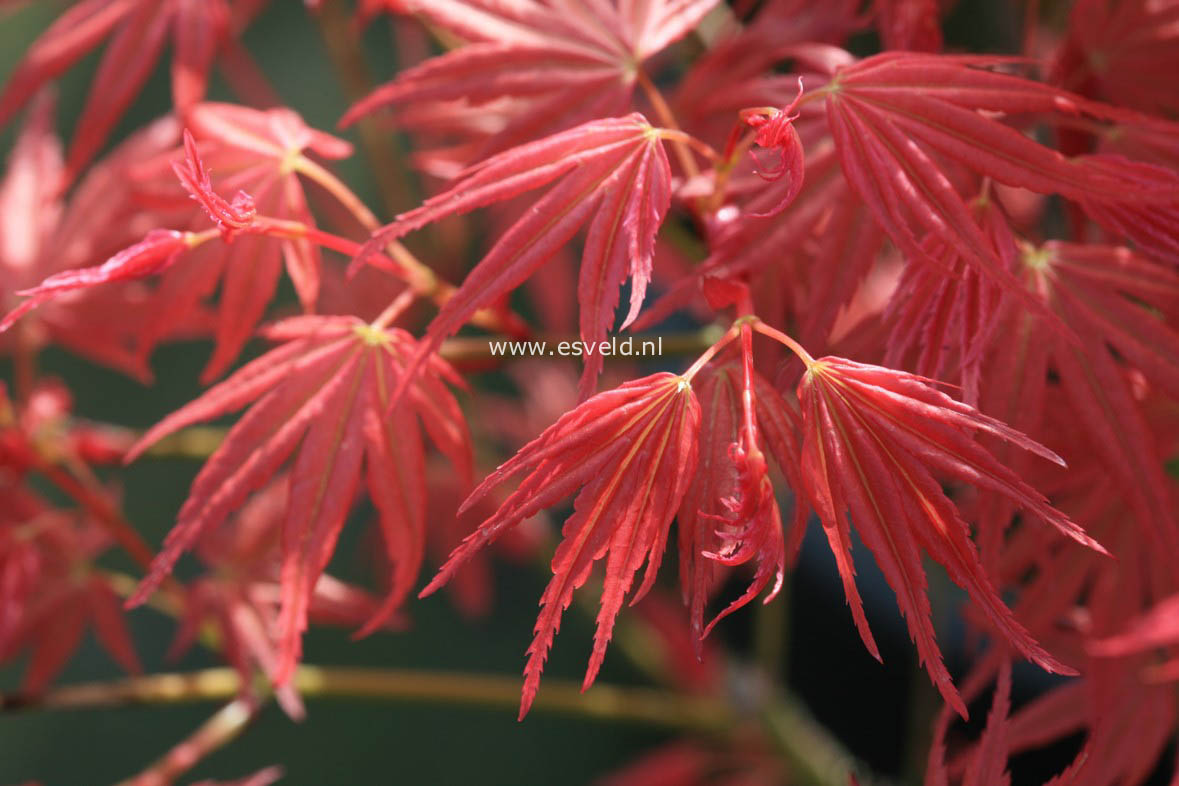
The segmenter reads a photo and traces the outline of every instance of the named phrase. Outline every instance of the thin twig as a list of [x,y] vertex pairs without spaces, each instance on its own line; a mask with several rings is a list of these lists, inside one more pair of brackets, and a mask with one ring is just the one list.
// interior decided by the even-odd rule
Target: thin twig
[[[515,676],[481,675],[418,670],[345,668],[304,665],[297,668],[293,678],[294,687],[306,698],[342,698],[381,701],[418,701],[516,710],[520,700],[520,680]],[[578,682],[549,679],[533,705],[535,710],[584,717],[700,731],[723,731],[734,722],[725,702],[709,698],[684,696],[661,690],[598,684],[583,694]],[[105,708],[120,706],[173,704],[223,700],[237,696],[242,688],[237,670],[225,666],[186,673],[159,674],[112,681],[61,686],[36,696],[22,694],[0,695],[0,711]]]

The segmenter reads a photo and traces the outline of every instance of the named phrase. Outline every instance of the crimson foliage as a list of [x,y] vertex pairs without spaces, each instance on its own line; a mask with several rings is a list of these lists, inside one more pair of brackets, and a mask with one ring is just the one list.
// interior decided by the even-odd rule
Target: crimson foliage
[[[242,702],[256,711],[260,671],[289,715],[300,717],[302,637],[311,621],[359,626],[359,634],[402,627],[429,552],[454,548],[421,595],[455,581],[463,608],[486,611],[492,593],[482,553],[495,540],[514,558],[546,551],[545,512],[567,508],[524,672],[521,720],[543,692],[540,676],[564,614],[598,567],[602,584],[584,691],[594,684],[628,598],[672,657],[718,658],[706,638],[721,619],[760,596],[773,601],[795,561],[811,513],[826,536],[854,624],[869,654],[881,658],[856,581],[853,532],[880,568],[945,708],[934,724],[927,782],[1006,785],[1011,755],[1081,730],[1084,748],[1055,782],[1091,786],[1143,783],[1179,730],[1179,522],[1174,512],[1179,384],[1179,4],[1171,0],[1076,0],[1065,23],[1028,3],[1024,50],[1002,55],[947,51],[941,17],[953,3],[928,0],[718,2],[714,0],[369,0],[358,5],[358,23],[388,11],[405,51],[447,50],[416,59],[348,110],[375,162],[385,160],[389,134],[405,134],[427,198],[383,223],[330,168],[354,149],[280,105],[237,36],[263,12],[264,0],[76,0],[29,48],[0,93],[0,125],[25,115],[0,188],[0,347],[18,373],[0,395],[0,661],[30,656],[24,686],[31,696],[45,692],[89,628],[126,671],[141,669],[123,611],[153,601],[179,618],[176,650],[208,642],[241,674]],[[147,381],[154,347],[194,335],[214,340],[201,395],[142,435],[73,417],[67,388],[37,373],[36,354],[53,344]],[[203,424],[245,410],[210,449],[158,555],[123,518],[107,465],[144,459]],[[778,784],[791,766],[740,728],[707,753],[686,742],[653,753],[615,783],[699,783],[719,769]],[[966,673],[955,681],[936,643],[925,554],[969,597],[962,618],[975,639]],[[341,532],[363,497],[375,508],[379,586],[363,591],[327,574]],[[499,401],[480,372],[515,361],[494,349],[502,339],[565,335],[582,349],[580,375],[555,357],[516,366],[518,399]],[[171,39],[173,111],[97,157]],[[70,145],[55,136],[52,80],[107,42]],[[673,316],[692,331],[658,336],[677,356],[651,365],[603,356],[610,336],[668,327]],[[1027,704],[1013,696],[1013,659],[1068,677]],[[665,677],[677,690],[710,692],[741,708],[706,667],[684,662]],[[952,721],[994,681],[985,730],[975,742],[952,739]],[[685,614],[667,616],[660,566],[675,541]],[[116,545],[146,571],[133,591],[100,561]],[[214,67],[241,96],[236,104],[205,100]],[[206,572],[182,584],[171,571],[186,550],[198,552]],[[517,451],[472,490],[473,471],[506,447]],[[253,335],[276,346],[230,372]],[[847,49],[867,30],[883,48],[864,57]],[[727,606],[719,600],[732,573],[750,582]],[[172,782],[163,763],[144,782]],[[285,270],[295,303],[277,296]],[[244,782],[270,783],[273,768]]]

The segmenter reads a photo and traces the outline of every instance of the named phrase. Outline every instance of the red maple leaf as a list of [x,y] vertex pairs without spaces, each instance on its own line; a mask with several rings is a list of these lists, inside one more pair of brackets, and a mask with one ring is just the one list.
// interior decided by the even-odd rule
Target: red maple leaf
[[644,560],[647,564],[642,584],[630,599],[633,605],[651,589],[665,549],[670,527],[695,469],[701,409],[686,379],[669,373],[658,373],[598,394],[567,413],[482,482],[460,509],[460,514],[505,480],[525,471],[527,476],[493,516],[467,537],[421,594],[427,596],[442,586],[475,553],[506,530],[577,491],[573,514],[566,522],[552,563],[553,577],[540,600],[542,608],[528,652],[520,719],[528,712],[538,688],[543,666],[563,613],[597,561],[606,558],[606,571],[594,645],[584,682],[586,689],[593,683],[603,659],[617,615]]
[[[1054,495],[1062,508],[1075,512],[1117,557],[1116,563],[1072,542],[1043,537],[1048,533],[1038,528],[1019,528],[1004,548],[999,574],[1010,584],[1022,579],[1014,613],[1035,635],[1083,663],[1084,679],[1066,681],[1017,709],[1011,716],[1008,733],[1010,753],[1019,753],[1084,730],[1086,740],[1073,765],[1051,782],[1059,786],[1108,786],[1117,782],[1141,783],[1155,767],[1179,720],[1179,709],[1170,686],[1150,682],[1151,667],[1158,664],[1154,654],[1131,646],[1118,650],[1119,635],[1126,632],[1127,621],[1147,618],[1152,603],[1162,604],[1175,587],[1171,556],[1143,540],[1137,529],[1124,524],[1131,512],[1115,490],[1119,482],[1099,463],[1083,459],[1093,452],[1073,427],[1073,416],[1061,407],[1050,407],[1049,412],[1064,411],[1062,433],[1070,444],[1068,454],[1079,459],[1069,473],[1060,473]],[[1000,670],[1005,653],[993,651],[982,658],[963,682],[967,700]],[[972,766],[970,752],[950,764],[951,771]],[[1101,651],[1103,642],[1114,643],[1108,652]]]
[[[3,273],[2,299],[50,276],[100,261],[144,235],[145,217],[131,196],[131,184],[126,172],[129,162],[157,154],[175,143],[177,124],[169,118],[152,124],[130,137],[90,169],[65,200],[58,187],[64,165],[59,141],[53,131],[53,97],[48,91],[33,102],[8,162],[8,167],[0,187],[0,269]],[[141,286],[124,284],[78,293],[40,311],[21,339],[32,345],[56,344],[91,360],[147,381],[151,375],[135,349],[143,334],[147,291]],[[206,313],[199,310],[177,324],[169,339],[207,327]]]
[[[621,118],[595,120],[565,132],[506,151],[468,169],[449,190],[427,200],[421,207],[399,216],[397,221],[377,232],[366,247],[371,253],[389,241],[445,217],[464,213],[549,184],[555,184],[496,241],[431,323],[423,347],[432,349],[466,322],[477,311],[513,289],[568,242],[582,225],[589,223],[578,287],[581,338],[588,343],[599,343],[614,325],[620,285],[629,277],[631,281],[630,307],[623,328],[636,318],[650,280],[655,237],[671,202],[671,172],[660,132],[637,113]],[[603,362],[600,353],[587,354],[581,392],[588,394]]]
[[[964,776],[961,782],[962,786],[1010,786],[1011,779],[1006,767],[1010,752],[1011,722],[1010,718],[1012,677],[1010,660],[1005,653],[999,653],[1002,659],[997,683],[983,734],[971,752]],[[945,739],[952,717],[948,707],[943,708],[934,725],[934,739],[929,752],[925,781],[926,786],[947,786],[949,779],[945,758]]]
[[970,437],[974,431],[998,437],[1055,462],[1062,461],[1040,444],[929,387],[924,379],[906,373],[831,357],[810,362],[798,389],[804,426],[803,489],[821,520],[836,560],[855,622],[868,651],[880,659],[854,581],[847,515],[873,554],[897,597],[922,661],[947,702],[965,717],[966,707],[952,683],[935,641],[920,554],[923,550],[945,567],[953,581],[963,587],[1007,640],[1022,653],[1048,671],[1074,673],[1036,643],[1003,603],[980,563],[966,524],[930,472],[934,471],[1007,498],[1067,536],[1100,552],[1105,550]]
[[[481,140],[470,161],[570,128],[593,118],[616,116],[628,110],[642,63],[693,29],[718,0],[660,0],[635,5],[620,2],[564,3],[549,0],[517,5],[481,0],[409,0],[403,10],[416,14],[471,43],[405,71],[351,108],[342,121],[345,125],[381,107],[417,108],[421,103],[461,99],[463,104],[483,105],[499,99],[511,99],[506,112],[506,127]],[[437,119],[440,127],[450,114],[442,111]]]
[[177,558],[205,532],[218,525],[295,453],[282,536],[282,658],[274,677],[279,683],[289,677],[297,660],[314,588],[330,558],[362,477],[376,509],[394,575],[386,599],[364,629],[370,631],[393,614],[417,577],[425,546],[425,461],[421,426],[463,477],[470,477],[469,441],[462,414],[443,379],[457,380],[447,366],[436,358],[416,375],[402,404],[389,412],[390,396],[400,382],[407,358],[417,350],[414,340],[402,330],[374,328],[354,318],[309,316],[287,319],[266,329],[265,336],[285,343],[247,365],[151,429],[129,454],[130,461],[163,436],[192,424],[221,416],[256,401],[199,473],[158,558],[129,603],[142,603],[171,570]]
[[1063,394],[1061,403],[1073,417],[1068,429],[1089,441],[1088,460],[1095,459],[1120,481],[1116,492],[1124,496],[1143,535],[1165,553],[1179,555],[1179,522],[1174,515],[1169,481],[1158,457],[1163,454],[1127,374],[1134,371],[1152,387],[1173,397],[1179,392],[1179,335],[1157,313],[1172,308],[1179,298],[1179,276],[1169,267],[1120,247],[1051,241],[1040,247],[1024,244],[1019,258],[1022,283],[1081,340],[1071,341],[1045,330],[1037,317],[1010,303],[993,340],[1008,350],[992,354],[983,382],[983,399],[1000,416],[1027,433],[1040,433],[1049,378],[1053,378]]
[[[201,205],[200,223],[212,219],[217,229],[199,232],[153,229],[139,242],[118,252],[100,265],[54,273],[35,287],[17,292],[29,298],[0,320],[0,333],[37,306],[62,294],[113,282],[135,280],[172,270],[155,292],[153,313],[148,314],[146,328],[136,332],[140,350],[138,368],[146,367],[146,356],[161,338],[178,333],[202,313],[201,302],[223,278],[216,334],[217,346],[203,375],[207,379],[218,374],[236,358],[275,292],[282,257],[306,311],[313,311],[319,288],[320,249],[308,236],[317,232],[297,175],[304,173],[326,188],[349,209],[362,212],[372,226],[377,223],[348,188],[304,155],[304,148],[337,158],[352,150],[348,143],[307,127],[293,111],[280,109],[261,111],[228,105],[200,104],[189,112],[191,127],[217,141],[210,158],[235,171],[220,185],[238,190],[231,203],[214,191],[210,172],[191,137],[186,134],[181,161],[165,155],[155,168],[169,170],[169,188],[154,192],[144,184],[142,196],[160,210],[180,208],[190,213],[193,198]],[[332,237],[332,241],[353,249],[351,241]],[[140,173],[152,171],[153,165],[146,165]],[[264,222],[258,208],[268,211]],[[174,267],[183,255],[186,264]]]
[[[960,380],[966,403],[977,404],[985,357],[1001,311],[1001,294],[998,287],[933,237],[927,237],[922,246],[929,255],[940,260],[940,268],[929,265],[906,265],[883,319],[892,324],[883,365],[911,368],[919,375],[950,381]],[[993,252],[1007,270],[1014,270],[1018,256],[1017,241],[996,198],[981,195],[970,207]],[[910,366],[903,363],[910,355],[916,355]]]
[[1179,8],[1174,2],[1150,2],[1146,0],[1124,0],[1112,3],[1105,0],[1078,0],[1070,8],[1068,30],[1055,55],[1052,71],[1053,81],[1067,89],[1084,95],[1163,116],[1174,117],[1179,109],[1179,90],[1171,76],[1179,70]]
[[1106,226],[1156,244],[1161,233],[1152,224],[1177,210],[1179,175],[1160,168],[1101,155],[1072,159],[1027,137],[996,116],[1087,115],[1099,120],[1119,120],[1121,111],[1049,86],[982,68],[1003,63],[1001,58],[885,52],[840,69],[825,89],[828,121],[848,180],[908,259],[937,263],[920,244],[926,233],[935,236],[962,259],[1008,291],[1022,291],[986,241],[941,161],[948,160],[1004,184],[1073,199]]
[[[281,531],[289,494],[288,478],[282,475],[248,501],[237,514],[203,535],[196,548],[208,571],[185,586],[184,606],[168,657],[178,657],[193,644],[210,625],[218,632],[220,654],[240,673],[242,693],[252,697],[254,667],[273,678],[283,660],[296,656],[281,651],[293,642],[280,636],[279,614],[283,595],[279,581]],[[360,625],[372,618],[381,604],[378,599],[366,592],[324,574],[315,582],[308,608],[308,619],[317,624]],[[289,716],[300,719],[304,713],[302,702],[292,684],[278,686],[275,697]]]

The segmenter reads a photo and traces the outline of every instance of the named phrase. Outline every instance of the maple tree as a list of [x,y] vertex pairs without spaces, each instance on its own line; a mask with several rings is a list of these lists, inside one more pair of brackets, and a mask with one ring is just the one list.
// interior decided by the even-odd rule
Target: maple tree
[[[242,35],[264,34],[275,10],[264,0],[73,0],[32,40],[0,90],[0,128],[14,129],[0,192],[0,454],[0,663],[21,673],[0,709],[213,699],[226,702],[205,724],[126,783],[170,784],[243,731],[272,699],[295,721],[323,694],[519,706],[519,721],[549,709],[683,730],[602,783],[872,783],[877,774],[807,710],[785,671],[784,600],[801,560],[808,531],[827,539],[824,569],[846,602],[807,598],[858,633],[864,654],[881,661],[882,594],[893,599],[939,713],[912,699],[913,778],[934,786],[1032,783],[1019,757],[1051,745],[1064,752],[1037,783],[1102,786],[1179,782],[1179,518],[1175,513],[1179,421],[1179,1],[1024,2],[1021,41],[963,45],[945,0],[735,0],[310,0],[297,12],[318,26],[351,100],[333,132],[315,127],[306,95],[273,86]],[[499,603],[493,564],[540,565],[546,580],[521,683],[487,675],[339,668],[303,662],[308,627],[334,624],[368,635],[412,637],[417,601],[445,587],[466,617],[487,616]],[[150,386],[156,350],[195,338],[213,346],[189,400],[146,431],[75,415],[88,382],[47,372],[41,358],[55,346]],[[175,451],[202,462],[159,545],[121,493],[120,472]],[[173,618],[172,658],[201,647],[227,664],[194,674],[154,673],[130,622],[143,613]],[[581,684],[541,677],[563,620],[576,604],[595,626]],[[68,144],[59,137],[56,80],[103,48]],[[89,634],[128,677],[100,684],[58,684]],[[363,28],[388,21],[398,67],[381,85],[368,76]],[[171,102],[163,117],[125,131],[157,69],[167,71]],[[661,687],[594,685],[617,649]],[[377,209],[341,166],[366,157],[383,192]],[[258,765],[236,783],[263,785],[297,773]],[[357,571],[342,546],[356,532],[367,558]],[[661,356],[616,352],[617,339],[661,348]],[[755,673],[756,690],[722,675]],[[753,619],[753,646],[734,633]]]

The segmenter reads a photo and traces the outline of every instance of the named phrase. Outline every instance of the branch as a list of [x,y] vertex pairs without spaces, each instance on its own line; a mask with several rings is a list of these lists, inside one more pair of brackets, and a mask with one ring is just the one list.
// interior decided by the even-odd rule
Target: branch
[[[519,705],[520,685],[517,676],[479,675],[433,671],[324,667],[304,665],[297,668],[292,682],[304,697],[431,702],[515,710]],[[598,684],[582,695],[579,682],[548,679],[533,708],[559,714],[707,732],[722,732],[735,722],[726,703],[714,699],[682,696],[666,691]],[[0,712],[59,709],[87,709],[123,706],[173,704],[224,700],[238,696],[243,686],[235,669],[224,667],[185,673],[158,674],[112,681],[61,686],[38,695],[17,694],[0,695]]]

